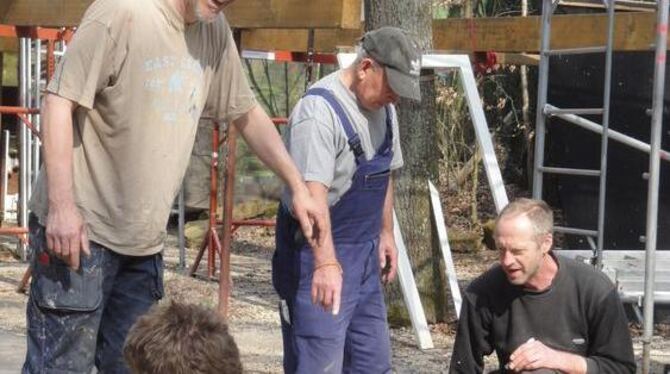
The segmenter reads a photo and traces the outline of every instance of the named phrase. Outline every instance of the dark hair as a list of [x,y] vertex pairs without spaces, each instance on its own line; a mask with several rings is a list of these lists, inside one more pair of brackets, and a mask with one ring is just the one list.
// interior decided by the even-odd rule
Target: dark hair
[[139,374],[168,373],[173,374],[218,374],[222,373],[233,374],[242,373],[242,367],[237,346],[228,331],[227,325],[222,317],[214,311],[198,305],[169,302],[155,306],[145,315],[139,318],[129,331],[123,350],[124,356],[132,373]]

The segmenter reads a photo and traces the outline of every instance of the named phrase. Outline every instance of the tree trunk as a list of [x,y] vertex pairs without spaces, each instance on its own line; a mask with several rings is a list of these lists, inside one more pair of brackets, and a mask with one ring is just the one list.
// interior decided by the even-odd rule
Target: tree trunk
[[[3,100],[2,94],[4,82],[3,78],[4,72],[4,53],[0,51],[0,105],[4,105]],[[2,116],[0,113],[0,138],[1,140],[2,128]]]
[[[405,162],[396,179],[395,207],[427,318],[431,322],[446,320],[446,287],[440,259],[438,241],[434,232],[427,184],[428,180],[438,182],[438,167],[440,157],[435,112],[435,89],[432,71],[423,70],[422,75],[421,90],[422,102],[418,103],[402,99],[398,106],[401,145]],[[422,49],[428,51],[432,49],[432,0],[365,0],[366,29],[371,30],[383,26],[394,26],[402,28],[414,36]],[[398,282],[387,288],[387,303],[389,311],[389,320],[393,323],[407,323],[408,317]]]

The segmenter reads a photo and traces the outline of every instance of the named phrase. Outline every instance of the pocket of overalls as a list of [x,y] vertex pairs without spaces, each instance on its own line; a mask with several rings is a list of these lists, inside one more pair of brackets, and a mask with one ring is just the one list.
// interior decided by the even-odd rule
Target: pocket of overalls
[[368,189],[374,189],[374,190],[386,188],[388,185],[388,179],[390,175],[390,170],[388,170],[378,173],[370,174],[365,176],[365,188]]
[[66,311],[94,311],[100,306],[102,298],[103,266],[104,249],[92,242],[90,246],[91,254],[87,256],[82,254],[80,260],[80,268],[76,271],[69,268],[67,264],[47,251],[44,240],[36,239],[31,233],[31,246],[33,246],[34,256],[32,263],[33,273],[33,284],[31,288],[31,295],[39,307],[46,309]]

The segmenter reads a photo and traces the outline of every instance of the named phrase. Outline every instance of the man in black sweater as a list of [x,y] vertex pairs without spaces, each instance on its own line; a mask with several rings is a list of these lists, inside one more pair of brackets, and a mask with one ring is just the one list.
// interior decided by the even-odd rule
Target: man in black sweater
[[500,372],[569,373],[635,373],[636,367],[626,318],[616,288],[604,274],[583,263],[556,256],[551,252],[553,219],[552,211],[542,200],[520,199],[509,204],[500,214],[496,222],[494,237],[500,256],[500,264],[495,266],[473,281],[465,292],[449,373],[482,373],[484,368],[483,357],[495,351],[500,363]]

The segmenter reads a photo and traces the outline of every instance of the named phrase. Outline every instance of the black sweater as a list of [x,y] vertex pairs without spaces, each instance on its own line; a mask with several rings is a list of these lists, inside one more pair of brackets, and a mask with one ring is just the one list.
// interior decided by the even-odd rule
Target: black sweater
[[464,293],[462,308],[449,373],[481,373],[484,367],[483,358],[495,351],[499,359],[501,372],[514,350],[533,337],[551,348],[580,355],[587,358],[587,373],[635,373],[636,366],[626,317],[616,289],[609,279],[602,273],[585,264],[562,257],[556,257],[559,268],[550,288],[541,292],[532,292],[509,283],[501,267],[497,265],[473,281]]

